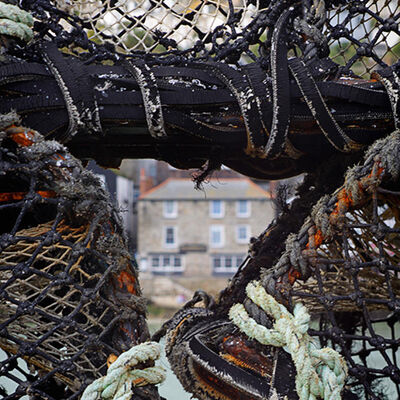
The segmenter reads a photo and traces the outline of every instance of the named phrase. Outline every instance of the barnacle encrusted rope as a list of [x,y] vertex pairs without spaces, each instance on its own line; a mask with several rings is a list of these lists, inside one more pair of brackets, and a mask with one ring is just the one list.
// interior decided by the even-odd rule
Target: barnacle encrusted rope
[[0,35],[5,35],[17,38],[26,42],[29,42],[33,37],[33,19],[30,13],[20,9],[19,7],[1,2],[0,3]]
[[130,400],[133,394],[132,390],[132,386],[143,386],[149,384],[158,384],[165,380],[165,372],[163,368],[158,366],[141,369],[134,369],[137,365],[146,361],[159,359],[160,353],[160,348],[158,343],[152,342],[146,342],[133,347],[129,350],[123,353],[112,363],[107,372],[107,375],[96,380],[87,387],[80,400],[94,400],[99,399],[122,400]]
[[318,349],[307,332],[309,326],[310,316],[305,306],[299,303],[296,304],[292,314],[281,304],[268,294],[259,282],[252,282],[247,285],[246,290],[247,296],[256,304],[275,319],[273,329],[267,329],[250,317],[242,304],[236,304],[230,309],[229,316],[236,326],[249,337],[255,339],[262,344],[282,347],[291,354],[293,360],[297,370],[296,387],[300,400],[314,400],[320,398],[326,400],[341,400],[341,394],[347,374],[347,367],[345,361],[335,350],[328,348]]

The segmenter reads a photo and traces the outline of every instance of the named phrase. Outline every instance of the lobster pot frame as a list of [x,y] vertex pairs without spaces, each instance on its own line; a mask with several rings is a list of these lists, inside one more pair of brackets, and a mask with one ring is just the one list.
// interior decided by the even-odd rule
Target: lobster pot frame
[[[106,372],[108,357],[117,355],[149,337],[134,267],[130,259],[118,214],[99,181],[92,173],[83,170],[80,162],[70,156],[62,146],[55,142],[45,142],[39,134],[23,128],[8,125],[3,132],[1,149],[0,210],[2,225],[0,264],[0,342],[1,396],[6,399],[19,398],[26,394],[43,398],[77,398],[88,384]],[[19,123],[15,115],[12,122]]]
[[[321,347],[330,346],[340,352],[346,360],[349,368],[348,388],[360,398],[372,399],[397,398],[400,392],[400,377],[398,348],[399,344],[399,299],[400,293],[398,240],[400,233],[398,164],[388,165],[398,151],[398,132],[388,138],[376,143],[367,154],[365,164],[351,169],[347,172],[345,184],[332,195],[327,195],[321,198],[298,233],[289,235],[286,244],[286,250],[273,270],[264,270],[261,274],[261,282],[290,306],[300,301],[306,305],[313,317],[313,323],[309,333],[319,339]],[[391,144],[394,148],[389,150]]]
[[[336,349],[341,349],[348,360],[351,373],[355,379],[349,379],[348,386],[364,383],[367,388],[364,395],[380,398],[399,396],[399,357],[397,353],[399,328],[398,305],[400,290],[397,238],[399,234],[398,215],[399,200],[398,195],[383,194],[374,192],[375,196],[364,204],[362,209],[349,212],[343,223],[342,231],[332,242],[322,245],[310,260],[313,266],[313,275],[305,282],[296,282],[290,295],[292,300],[304,302],[315,317],[313,333],[320,339],[321,346],[331,346]],[[380,389],[385,388],[380,395]]]
[[[266,297],[270,298],[295,316],[301,302],[307,309],[312,320],[307,325],[308,333],[318,348],[328,348],[336,350],[347,367],[347,375],[341,395],[344,400],[363,399],[373,400],[398,398],[400,389],[399,348],[399,298],[400,294],[398,237],[400,233],[399,206],[400,134],[397,130],[386,138],[375,142],[366,153],[364,162],[347,170],[344,183],[333,192],[316,199],[313,206],[304,204],[306,196],[321,193],[320,179],[305,180],[298,189],[298,198],[251,244],[251,254],[220,296],[216,305],[201,295],[166,324],[167,336],[167,354],[172,367],[184,386],[201,398],[213,400],[229,396],[233,388],[245,398],[267,399],[280,398],[299,399],[293,382],[300,373],[288,344],[285,350],[260,337],[265,330],[278,335],[277,315],[282,315],[282,310],[273,315]],[[300,212],[304,213],[296,233],[287,232],[298,220]],[[255,286],[264,292],[263,297],[254,295]],[[277,241],[286,238],[282,251]],[[301,334],[296,339],[297,347],[301,346]],[[274,261],[274,252],[277,247],[279,253]],[[233,381],[232,376],[241,377]]]

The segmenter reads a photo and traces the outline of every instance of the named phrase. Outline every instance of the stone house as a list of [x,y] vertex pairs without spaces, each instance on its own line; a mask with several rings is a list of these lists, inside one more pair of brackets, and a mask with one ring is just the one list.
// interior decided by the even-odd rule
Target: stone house
[[141,270],[153,275],[165,275],[186,278],[230,277],[246,257],[250,237],[259,235],[269,224],[274,217],[274,209],[270,194],[247,178],[225,178],[213,179],[204,186],[204,190],[195,190],[192,179],[178,178],[170,178],[141,195],[138,200],[138,261]]

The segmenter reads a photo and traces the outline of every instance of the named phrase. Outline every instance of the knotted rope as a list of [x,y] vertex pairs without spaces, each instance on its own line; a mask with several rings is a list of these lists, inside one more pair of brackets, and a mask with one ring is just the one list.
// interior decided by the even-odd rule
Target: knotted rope
[[315,400],[319,398],[326,400],[340,400],[347,373],[347,367],[343,358],[334,350],[330,348],[318,349],[312,339],[307,333],[309,326],[310,316],[305,306],[299,303],[296,304],[292,314],[282,305],[266,292],[259,282],[252,282],[247,285],[246,290],[247,296],[267,313],[274,318],[275,322],[272,329],[268,329],[258,323],[249,316],[242,304],[236,304],[230,309],[229,316],[235,325],[249,337],[255,339],[262,344],[282,347],[291,355],[297,371],[296,382],[296,389],[300,400]]
[[23,41],[28,42],[33,38],[33,32],[32,28],[34,22],[32,16],[27,12],[14,5],[6,4],[0,1],[0,35],[5,35],[17,38]]
[[123,353],[112,363],[107,372],[107,375],[96,380],[87,387],[82,395],[81,400],[95,400],[99,399],[120,400],[131,400],[133,393],[132,386],[143,386],[149,384],[158,384],[165,380],[165,371],[162,367],[158,366],[141,369],[134,369],[135,366],[146,361],[159,359],[160,353],[160,348],[157,342],[146,342],[133,347],[129,350]]

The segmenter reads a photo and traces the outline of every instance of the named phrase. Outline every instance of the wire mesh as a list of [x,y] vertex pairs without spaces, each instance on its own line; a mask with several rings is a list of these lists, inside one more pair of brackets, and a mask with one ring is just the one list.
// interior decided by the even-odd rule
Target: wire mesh
[[[133,56],[139,52],[177,54],[185,51],[186,57],[208,57],[241,64],[261,59],[269,52],[271,30],[283,9],[290,5],[290,1],[198,0],[136,1],[95,0],[41,1],[42,7],[31,8],[38,18],[43,20],[51,16],[60,21],[60,25],[55,31],[62,32],[61,45],[66,43],[83,28],[90,39],[99,44],[110,43],[120,55]],[[343,67],[341,72],[347,74],[351,71],[362,77],[378,67],[392,64],[398,59],[400,33],[398,24],[400,9],[398,2],[393,0],[363,1],[303,1],[303,9],[292,23],[293,28],[288,29],[290,46],[295,55],[305,51],[305,43],[315,42],[322,52]],[[314,29],[304,31],[304,24],[299,24],[299,20],[303,20],[310,26],[316,26],[320,34],[316,34]],[[76,44],[82,46],[82,41],[76,40]]]
[[[197,40],[207,41],[213,30],[218,26],[224,26],[228,21],[231,9],[227,0],[207,1],[188,0],[151,2],[145,1],[137,1],[119,2],[111,1],[73,1],[69,7],[69,11],[74,13],[87,22],[88,36],[93,40],[109,40],[122,51],[142,50],[147,51],[157,51],[160,44],[154,37],[155,30],[160,38],[173,40],[179,48],[193,47]],[[236,24],[237,29],[242,29],[255,13],[257,8],[240,0],[233,5],[233,14],[241,14],[241,18]]]

